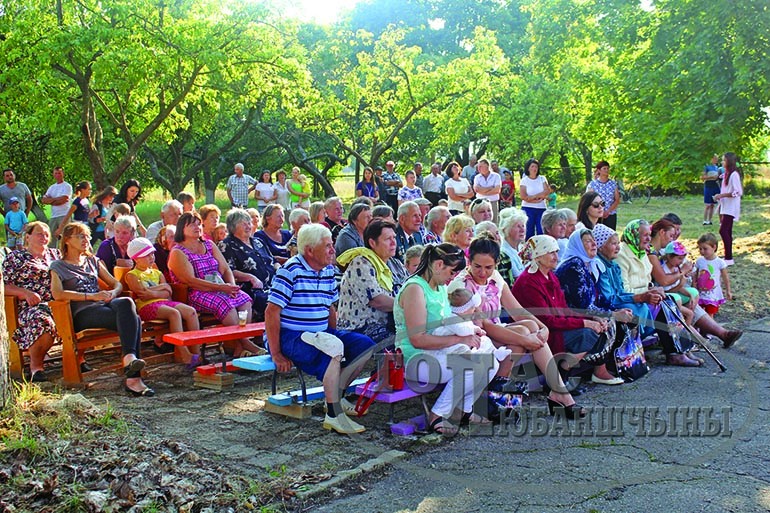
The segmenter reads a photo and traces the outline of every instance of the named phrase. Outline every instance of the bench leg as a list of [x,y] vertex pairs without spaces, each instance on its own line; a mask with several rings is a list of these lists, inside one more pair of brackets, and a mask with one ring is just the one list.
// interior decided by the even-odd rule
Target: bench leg
[[307,403],[307,394],[306,385],[303,373],[302,372],[299,368],[297,368],[298,376],[301,385],[302,401],[303,403]]
[[24,360],[23,353],[11,338],[9,346],[9,372],[11,377],[18,380],[23,380],[24,364]]

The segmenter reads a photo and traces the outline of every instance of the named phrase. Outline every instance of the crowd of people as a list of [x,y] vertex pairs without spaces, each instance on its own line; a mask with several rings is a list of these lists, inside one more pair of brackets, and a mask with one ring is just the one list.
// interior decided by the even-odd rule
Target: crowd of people
[[[299,170],[254,179],[237,163],[226,185],[230,208],[225,214],[214,204],[195,208],[195,198],[185,192],[161,206],[160,220],[145,227],[135,209],[143,194],[138,180],[128,180],[119,190],[108,186],[90,203],[91,184],[82,181],[73,190],[57,166],[53,184],[40,201],[52,207],[49,224],[25,219],[20,227],[13,213],[30,213],[31,195],[8,168],[0,192],[10,248],[2,267],[6,291],[19,299],[18,329],[11,335],[20,348],[28,351],[31,382],[46,382],[45,355],[60,340],[47,301],[69,299],[76,331],[99,326],[120,332],[126,390],[134,396],[153,396],[155,391],[142,381],[141,321],[167,319],[171,331],[199,330],[198,313],[209,313],[224,325],[265,320],[265,345],[281,373],[295,366],[323,382],[326,405],[325,428],[342,433],[362,432],[365,428],[351,418],[355,408],[339,392],[358,375],[376,348],[395,346],[405,354],[407,378],[444,386],[428,418],[430,429],[450,436],[462,423],[485,424],[491,421],[471,409],[481,394],[508,390],[512,367],[527,353],[547,379],[549,410],[573,418],[587,415],[564,384],[575,373],[589,373],[591,382],[614,387],[625,382],[606,366],[618,322],[662,349],[669,365],[699,366],[703,363],[687,340],[674,339],[656,318],[659,302],[671,297],[691,328],[730,347],[743,333],[723,327],[713,318],[722,303],[733,296],[727,269],[732,263],[732,223],[739,218],[742,190],[734,153],[726,153],[720,187],[714,190],[710,168],[702,175],[707,186],[704,225],[710,224],[711,201],[719,204],[725,259],[717,256],[720,239],[708,232],[698,239],[699,258],[692,262],[679,238],[682,219],[671,213],[651,222],[636,218],[616,232],[619,193],[606,161],[600,162],[575,211],[555,207],[555,194],[534,158],[525,163],[518,191],[521,208],[516,207],[513,173],[494,161],[472,157],[469,165],[434,163],[425,177],[418,162],[400,178],[392,161],[364,172],[346,216],[340,198],[311,203],[308,185]],[[486,362],[485,372],[452,372],[452,357],[472,353]],[[236,358],[263,353],[262,341],[245,338],[229,343],[226,349]],[[171,300],[171,283],[186,284],[190,294],[185,305]],[[182,350],[189,370],[201,363],[198,346]],[[91,369],[81,354],[81,370]],[[251,193],[258,208],[248,208]]]

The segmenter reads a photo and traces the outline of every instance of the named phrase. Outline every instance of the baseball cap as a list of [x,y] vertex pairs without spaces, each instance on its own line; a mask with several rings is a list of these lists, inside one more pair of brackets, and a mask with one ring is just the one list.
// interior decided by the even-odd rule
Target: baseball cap
[[10,198],[9,203],[20,203],[20,201],[18,197],[15,196]]
[[138,237],[129,242],[127,250],[128,256],[133,259],[144,257],[156,251],[152,243],[146,238],[142,237]]

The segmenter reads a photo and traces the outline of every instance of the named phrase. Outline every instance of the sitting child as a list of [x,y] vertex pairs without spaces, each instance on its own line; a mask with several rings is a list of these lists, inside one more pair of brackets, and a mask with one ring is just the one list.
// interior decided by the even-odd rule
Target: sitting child
[[[196,331],[200,329],[197,313],[193,307],[176,301],[171,301],[172,290],[162,274],[154,265],[154,256],[156,249],[148,239],[140,237],[134,239],[129,243],[127,251],[128,255],[136,263],[133,269],[125,275],[125,282],[130,291],[135,295],[138,314],[143,322],[159,319],[168,320],[170,332],[183,332],[183,322],[188,331]],[[199,346],[179,346],[180,355],[190,371],[201,363],[201,357],[199,353]],[[165,347],[158,347],[159,352],[171,352]]]
[[[716,256],[718,241],[715,235],[711,233],[706,233],[697,240],[700,256],[695,263],[696,277],[695,283],[700,293],[699,303],[712,318],[719,310],[720,305],[724,303],[726,299],[732,299],[731,287],[727,269],[727,265],[723,259]],[[723,296],[722,283],[723,283],[727,294]]]
[[[478,293],[473,294],[468,290],[460,286],[450,290],[449,297],[452,312],[455,316],[444,320],[445,324],[435,329],[432,333],[438,336],[445,336],[449,335],[466,336],[473,335],[479,329],[474,323],[472,318],[474,314],[478,312],[482,300]],[[458,344],[439,350],[441,354],[492,353],[497,361],[502,361],[510,356],[511,350],[506,347],[496,348],[490,339],[484,335],[481,339],[479,348],[471,348],[465,344]]]
[[423,245],[415,245],[409,248],[408,248],[404,255],[404,265],[407,271],[408,275],[412,275],[418,267],[424,247]]
[[[699,296],[698,292],[695,288],[687,286],[686,280],[682,277],[673,283],[663,287],[664,291],[677,302],[687,323],[691,325],[694,317],[693,308],[697,305]],[[683,265],[688,252],[682,243],[678,241],[672,241],[662,250],[661,262],[664,272],[668,275],[682,272],[686,275],[689,269]]]
[[228,234],[227,231],[227,227],[225,223],[218,223],[215,228],[212,237],[212,241],[214,244],[218,244],[226,238]]

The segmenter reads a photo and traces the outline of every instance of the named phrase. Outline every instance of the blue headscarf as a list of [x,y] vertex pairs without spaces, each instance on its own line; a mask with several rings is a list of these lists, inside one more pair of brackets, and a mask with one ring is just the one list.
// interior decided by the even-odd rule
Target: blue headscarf
[[567,247],[562,258],[562,265],[567,262],[570,258],[577,257],[586,265],[593,276],[598,280],[600,273],[606,269],[603,263],[596,257],[591,258],[587,254],[581,238],[586,234],[592,234],[592,231],[588,229],[583,229],[574,231],[569,238]]

